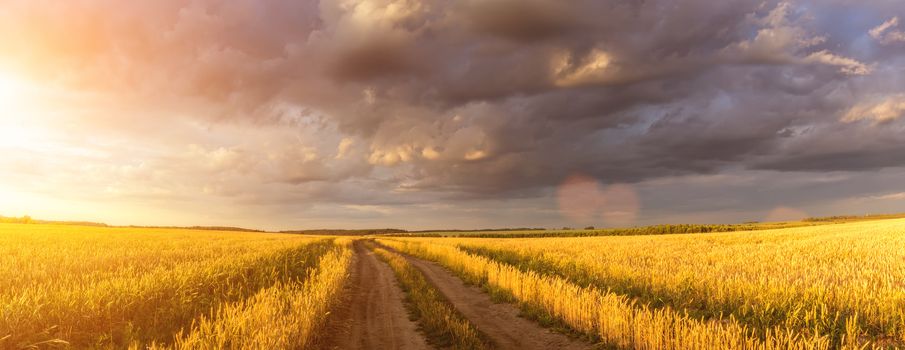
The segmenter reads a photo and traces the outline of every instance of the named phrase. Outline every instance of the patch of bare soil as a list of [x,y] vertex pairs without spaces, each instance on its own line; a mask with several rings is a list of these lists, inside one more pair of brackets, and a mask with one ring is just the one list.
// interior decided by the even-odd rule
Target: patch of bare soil
[[534,349],[595,349],[593,345],[547,329],[534,322],[519,316],[519,310],[511,304],[497,303],[492,300],[491,296],[476,286],[467,285],[460,279],[438,264],[406,255],[410,263],[419,269],[431,283],[435,285],[458,310],[480,331],[488,336],[494,343],[498,349],[517,349],[521,350]]
[[393,271],[360,243],[356,241],[354,248],[356,255],[350,278],[343,293],[343,299],[331,315],[325,330],[325,337],[322,341],[321,349],[431,349],[422,333],[418,332],[416,323],[410,320],[403,303],[404,293],[397,284]]

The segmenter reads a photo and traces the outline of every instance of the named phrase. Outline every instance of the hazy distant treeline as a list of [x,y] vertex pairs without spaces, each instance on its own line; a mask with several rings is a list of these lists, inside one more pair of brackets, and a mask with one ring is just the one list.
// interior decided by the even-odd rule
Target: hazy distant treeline
[[815,225],[817,223],[789,222],[787,223],[755,223],[733,224],[669,224],[640,227],[585,230],[560,230],[538,231],[497,232],[489,231],[470,231],[416,232],[401,234],[394,234],[393,236],[441,237],[466,237],[489,238],[525,238],[548,237],[581,237],[604,236],[652,235],[698,233],[728,232],[737,231],[748,231]]
[[295,234],[320,235],[345,236],[377,235],[395,234],[408,232],[409,231],[398,229],[360,229],[356,230],[334,229],[312,229],[310,230],[296,230],[280,231],[280,233]]
[[186,229],[195,230],[218,231],[228,231],[251,232],[267,232],[267,231],[227,226],[186,226],[188,227],[180,226],[141,226],[131,225],[129,226],[124,226],[122,227],[135,228],[165,229]]
[[905,213],[901,213],[897,214],[869,214],[860,216],[850,215],[837,216],[817,217],[813,217],[807,218],[802,221],[807,222],[841,222],[858,221],[867,220],[888,219],[905,218]]
[[104,227],[108,227],[108,225],[103,223],[80,221],[60,221],[40,220],[34,219],[27,215],[20,217],[10,217],[0,216],[0,223],[8,223],[31,224],[51,224],[70,225],[87,226]]
[[[442,232],[492,232],[515,231],[545,231],[547,228],[530,228],[524,227],[522,228],[490,228],[486,229],[464,230],[459,229],[447,230],[442,230]],[[419,230],[407,231],[403,230],[403,232],[412,233],[426,233],[441,232],[438,230]]]

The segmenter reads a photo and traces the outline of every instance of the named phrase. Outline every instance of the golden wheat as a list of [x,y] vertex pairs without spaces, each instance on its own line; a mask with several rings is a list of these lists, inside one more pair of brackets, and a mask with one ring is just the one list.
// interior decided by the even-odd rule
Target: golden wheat
[[564,277],[575,283],[595,286],[637,298],[644,302],[686,310],[702,318],[731,315],[750,328],[762,331],[779,327],[806,332],[813,330],[831,336],[836,344],[841,342],[843,335],[854,331],[881,344],[902,344],[905,340],[905,255],[905,220],[885,220],[836,225],[745,233],[636,237],[488,240],[444,240],[446,244],[458,245],[467,251]]
[[766,231],[738,233],[623,237],[513,239],[439,238],[397,238],[380,242],[443,263],[472,278],[513,295],[518,300],[558,318],[574,329],[598,336],[609,344],[645,348],[685,348],[703,346],[730,348],[788,348],[880,346],[901,346],[905,311],[905,220],[891,220]]
[[190,333],[178,335],[173,349],[304,349],[312,345],[319,330],[326,320],[326,316],[345,280],[353,252],[346,246],[329,253],[322,258],[316,270],[312,270],[308,278],[302,283],[286,283],[280,282],[259,292],[251,298],[223,306],[212,317],[202,317],[195,324]]
[[0,348],[45,347],[67,344],[75,348],[120,348],[137,344],[170,344],[177,333],[188,328],[200,318],[211,314],[222,304],[239,302],[277,284],[291,285],[308,277],[308,270],[316,266],[321,256],[335,249],[329,239],[271,234],[162,229],[106,228],[53,225],[31,225],[1,224],[0,229],[0,298]]

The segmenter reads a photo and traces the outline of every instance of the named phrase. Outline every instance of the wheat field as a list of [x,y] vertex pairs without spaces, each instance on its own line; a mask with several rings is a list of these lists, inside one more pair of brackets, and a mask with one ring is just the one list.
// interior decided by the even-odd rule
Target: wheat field
[[324,237],[170,229],[104,228],[74,226],[1,224],[0,229],[0,343],[0,348],[47,348],[60,347],[83,348],[222,348],[225,343],[238,348],[270,347],[287,348],[286,344],[305,344],[313,338],[344,279],[351,255],[347,242]]
[[[377,251],[389,265],[428,325],[461,348],[483,347],[476,330],[449,305],[398,253],[434,261],[504,301],[514,302],[527,318],[577,334],[601,347],[628,349],[843,349],[902,348],[905,340],[905,218],[741,232],[629,236],[513,238],[376,237]],[[0,224],[0,349],[86,348],[91,349],[202,349],[311,348],[325,332],[325,322],[339,299],[354,258],[352,242],[361,238],[179,229],[109,228],[41,224]]]
[[510,296],[543,317],[552,317],[567,326],[614,346],[633,348],[833,348],[900,347],[905,343],[905,220],[884,220],[854,223],[748,232],[654,236],[626,236],[579,238],[525,238],[503,239],[456,238],[392,238],[379,241],[399,250],[442,263],[467,278]]

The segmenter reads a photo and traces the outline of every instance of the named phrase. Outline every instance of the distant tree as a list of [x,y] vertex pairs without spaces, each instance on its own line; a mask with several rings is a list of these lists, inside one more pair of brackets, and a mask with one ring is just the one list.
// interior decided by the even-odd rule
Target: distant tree
[[596,228],[593,226],[588,226],[583,229],[588,230],[592,230]]
[[572,228],[567,226],[565,227],[563,227],[562,230],[572,230]]
[[27,215],[26,215],[22,217],[22,223],[27,224],[31,224],[33,221],[31,217]]

